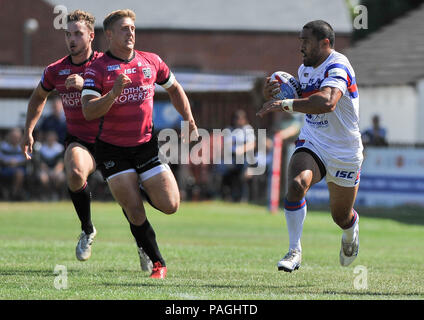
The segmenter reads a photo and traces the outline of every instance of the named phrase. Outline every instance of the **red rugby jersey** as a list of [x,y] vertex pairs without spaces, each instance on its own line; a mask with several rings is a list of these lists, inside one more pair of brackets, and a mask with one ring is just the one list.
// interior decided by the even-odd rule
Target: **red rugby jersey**
[[65,114],[68,133],[88,143],[94,143],[99,129],[99,119],[88,121],[84,118],[82,111],[81,96],[81,92],[74,88],[67,89],[65,85],[65,80],[69,75],[76,74],[83,76],[85,69],[94,61],[103,55],[103,53],[93,52],[89,59],[80,64],[73,64],[70,56],[67,56],[51,64],[45,68],[41,80],[41,85],[44,90],[48,91],[57,90],[61,98]]
[[119,74],[124,73],[131,79],[132,83],[128,84],[109,110],[102,118],[100,126],[99,139],[103,141],[114,145],[127,147],[139,145],[147,142],[151,139],[153,123],[152,124],[153,104],[153,99],[155,91],[155,83],[167,88],[171,86],[175,79],[165,62],[157,55],[153,53],[134,50],[134,54],[132,58],[128,60],[123,60],[107,52],[101,58],[96,60],[91,66],[87,68],[84,74],[85,81],[82,95],[92,95],[101,96],[108,93],[113,87],[115,79]]

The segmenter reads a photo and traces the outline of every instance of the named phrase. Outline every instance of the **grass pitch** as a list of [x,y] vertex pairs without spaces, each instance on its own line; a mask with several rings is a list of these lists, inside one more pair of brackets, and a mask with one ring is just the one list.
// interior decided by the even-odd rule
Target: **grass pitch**
[[[86,262],[78,262],[75,257],[75,248],[80,230],[77,217],[70,202],[48,203],[4,203],[0,204],[0,299],[141,299],[180,300],[221,299],[225,300],[346,299],[424,299],[424,212],[416,209],[395,214],[397,210],[360,212],[360,254],[351,266],[344,268],[339,265],[338,257],[340,248],[341,231],[332,221],[330,214],[324,211],[308,211],[303,236],[303,263],[299,270],[293,273],[277,272],[276,263],[287,252],[288,238],[284,216],[269,214],[263,206],[215,202],[183,203],[176,215],[166,216],[146,205],[149,219],[155,229],[160,247],[168,267],[168,277],[164,280],[153,280],[140,270],[136,247],[127,223],[117,204],[94,202],[92,206],[93,221],[98,231],[91,258]],[[55,265],[65,266],[67,271],[67,289],[55,289]]]

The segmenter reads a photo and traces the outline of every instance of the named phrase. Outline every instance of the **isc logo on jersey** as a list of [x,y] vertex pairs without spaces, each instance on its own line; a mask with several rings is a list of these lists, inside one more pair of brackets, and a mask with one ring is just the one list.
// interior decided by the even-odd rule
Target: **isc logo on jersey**
[[124,70],[124,74],[133,74],[137,72],[137,69],[135,68],[129,68],[131,69],[126,69]]

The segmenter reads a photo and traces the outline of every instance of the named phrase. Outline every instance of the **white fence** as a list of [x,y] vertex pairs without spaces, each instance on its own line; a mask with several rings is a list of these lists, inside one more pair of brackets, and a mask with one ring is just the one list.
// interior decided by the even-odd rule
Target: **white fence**
[[[417,205],[424,206],[424,149],[402,148],[372,148],[370,147],[366,149],[364,161],[361,172],[361,179],[356,204],[362,206],[385,206],[390,207],[404,205]],[[307,196],[309,204],[324,203],[328,203],[328,191],[325,181],[322,181],[310,189]]]

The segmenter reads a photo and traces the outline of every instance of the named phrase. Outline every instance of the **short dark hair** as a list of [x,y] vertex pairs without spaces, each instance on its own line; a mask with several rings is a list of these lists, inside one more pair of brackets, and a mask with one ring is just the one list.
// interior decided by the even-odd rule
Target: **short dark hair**
[[135,21],[136,17],[135,12],[129,9],[124,9],[122,10],[118,10],[114,11],[107,15],[103,22],[103,27],[104,31],[110,29],[113,24],[119,19],[128,17]]
[[81,10],[75,10],[67,15],[67,23],[72,22],[74,22],[83,21],[91,31],[94,31],[94,27],[95,19],[93,15],[85,11]]
[[237,119],[241,118],[246,120],[247,123],[247,115],[246,111],[242,109],[237,109],[239,110],[234,111],[231,118],[231,125],[234,126],[235,126],[236,122]]
[[303,29],[309,29],[311,30],[314,37],[318,40],[327,39],[325,38],[329,39],[330,47],[334,49],[335,39],[335,33],[333,29],[330,24],[322,20],[316,20],[309,22],[303,26]]

